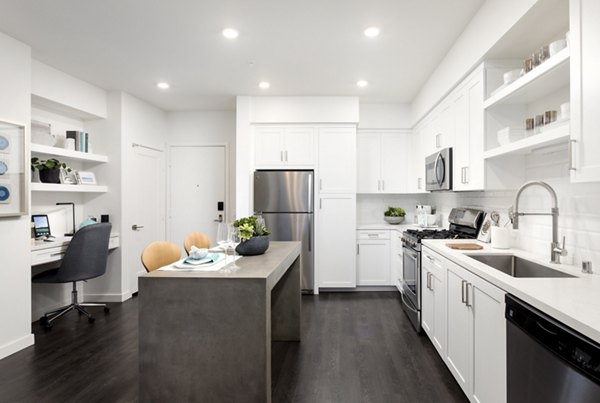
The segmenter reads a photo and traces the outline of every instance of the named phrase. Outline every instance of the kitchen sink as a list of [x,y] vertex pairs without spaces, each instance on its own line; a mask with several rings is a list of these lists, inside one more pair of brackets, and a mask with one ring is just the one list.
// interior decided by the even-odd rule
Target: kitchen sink
[[511,276],[519,278],[534,278],[532,277],[543,278],[574,277],[575,276],[556,270],[519,257],[514,255],[479,254],[470,254],[469,257]]

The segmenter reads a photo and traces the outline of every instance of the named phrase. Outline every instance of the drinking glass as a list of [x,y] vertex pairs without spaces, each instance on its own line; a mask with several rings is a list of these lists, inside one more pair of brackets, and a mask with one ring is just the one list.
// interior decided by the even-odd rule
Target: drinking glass
[[217,244],[220,246],[224,253],[227,253],[227,248],[229,244],[229,224],[222,222],[218,224],[217,233]]
[[229,233],[229,241],[231,246],[233,250],[232,255],[233,259],[233,263],[231,265],[231,269],[234,271],[240,268],[237,264],[236,261],[236,248],[240,243],[241,241],[239,228],[237,228],[232,225],[231,228],[230,226],[231,230]]

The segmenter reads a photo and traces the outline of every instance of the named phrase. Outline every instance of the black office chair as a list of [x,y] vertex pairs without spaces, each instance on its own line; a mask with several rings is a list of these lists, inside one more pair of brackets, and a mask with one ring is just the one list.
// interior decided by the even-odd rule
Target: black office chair
[[83,281],[101,276],[106,272],[106,268],[108,253],[108,247],[111,229],[111,223],[99,223],[87,226],[77,231],[68,246],[60,267],[37,274],[31,280],[35,283],[65,283],[72,282],[73,287],[71,304],[57,310],[47,313],[40,319],[40,323],[50,329],[54,321],[71,310],[75,310],[87,316],[89,323],[93,323],[95,319],[83,307],[104,307],[104,312],[110,312],[106,304],[84,303],[78,303],[77,296],[76,281]]

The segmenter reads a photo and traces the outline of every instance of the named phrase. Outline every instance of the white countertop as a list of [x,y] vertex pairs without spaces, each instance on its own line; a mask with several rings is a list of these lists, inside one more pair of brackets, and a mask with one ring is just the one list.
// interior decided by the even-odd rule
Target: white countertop
[[[422,240],[424,245],[505,291],[512,294],[581,333],[600,343],[600,276],[582,273],[579,267],[560,264],[550,264],[548,259],[517,249],[494,249],[488,244],[470,240]],[[467,256],[465,254],[513,254],[569,274],[578,276],[573,278],[515,278],[490,267]],[[485,249],[474,251],[454,250],[446,246],[447,243],[478,243]]]
[[361,223],[357,224],[357,230],[396,230],[401,232],[407,229],[417,229],[421,228],[418,225],[410,223],[394,224],[390,224],[384,221],[376,223]]

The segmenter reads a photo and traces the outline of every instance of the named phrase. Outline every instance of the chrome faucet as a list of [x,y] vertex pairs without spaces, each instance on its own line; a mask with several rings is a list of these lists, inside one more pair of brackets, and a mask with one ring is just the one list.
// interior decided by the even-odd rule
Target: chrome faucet
[[[509,216],[513,225],[513,229],[519,229],[519,216],[532,215],[552,215],[552,232],[551,255],[551,263],[560,264],[560,256],[566,256],[568,253],[565,247],[565,237],[563,236],[562,247],[558,241],[558,219],[559,213],[557,195],[551,186],[544,182],[540,181],[530,181],[522,185],[516,193],[514,208],[514,211],[512,205],[509,210]],[[519,199],[522,192],[527,188],[533,186],[540,186],[547,190],[550,194],[552,198],[553,206],[551,209],[551,213],[529,213],[519,212]]]

